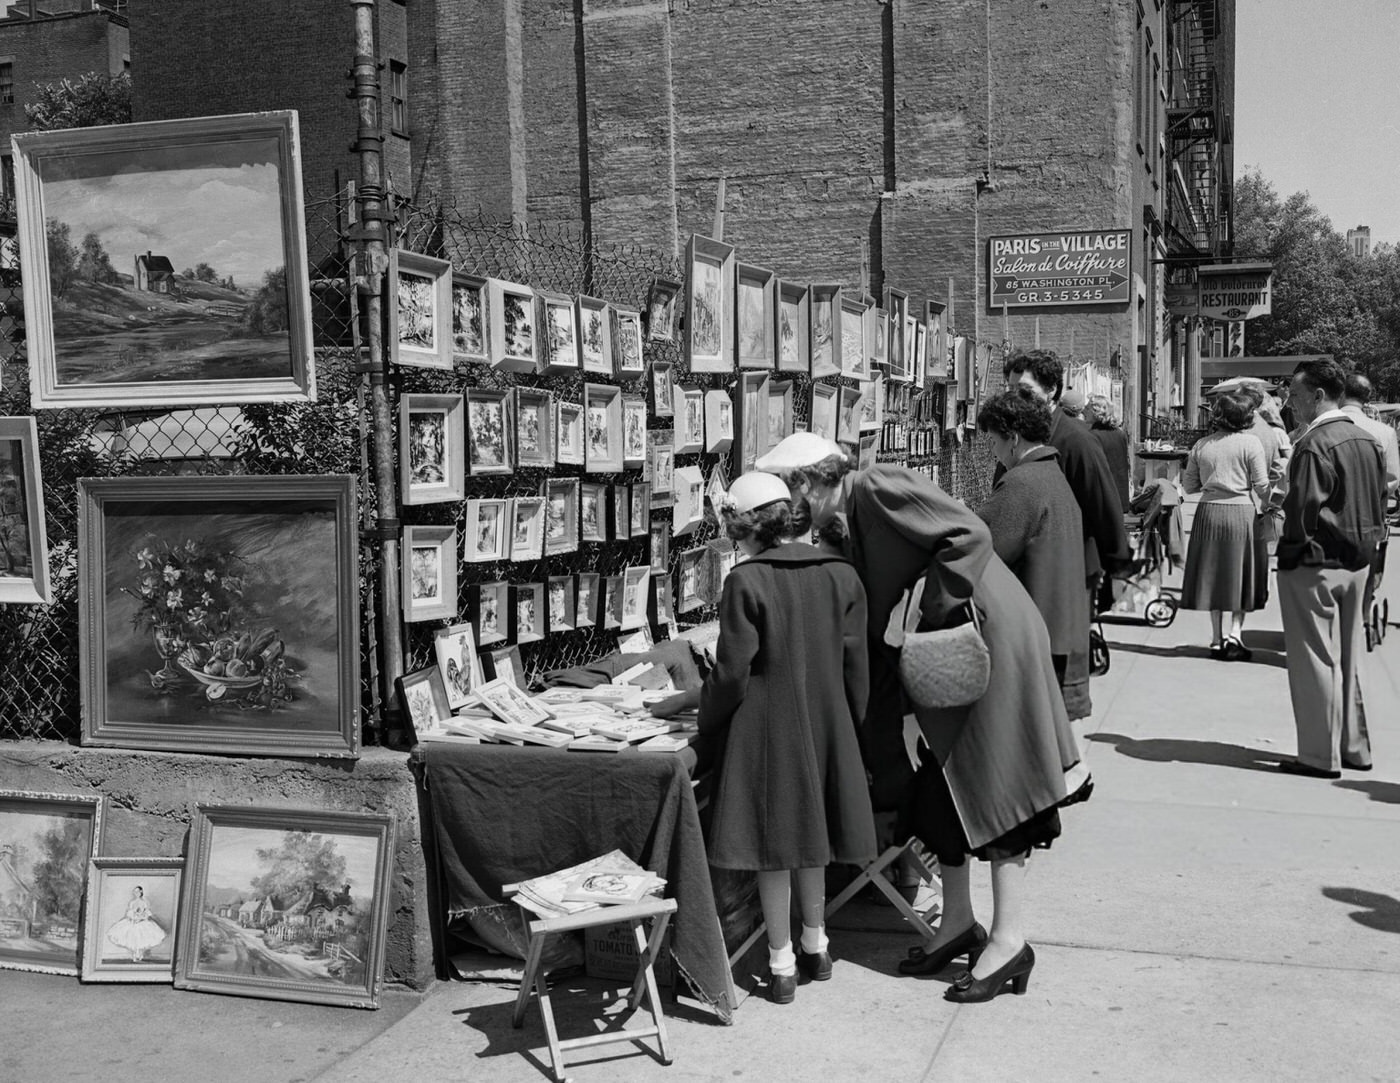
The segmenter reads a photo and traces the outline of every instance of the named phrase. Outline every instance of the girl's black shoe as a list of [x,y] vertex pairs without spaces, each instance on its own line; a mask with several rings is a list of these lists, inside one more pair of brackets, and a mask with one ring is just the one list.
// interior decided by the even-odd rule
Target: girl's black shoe
[[798,970],[805,974],[811,981],[822,981],[829,980],[832,975],[832,962],[829,952],[825,951],[814,953],[805,952],[799,948],[796,954],[796,963]]
[[987,977],[979,980],[974,978],[970,971],[960,975],[945,993],[945,999],[959,1003],[989,1002],[1002,991],[1008,981],[1012,983],[1013,992],[1017,995],[1022,995],[1027,991],[1029,977],[1035,963],[1035,954],[1028,942],[1010,961]]
[[969,928],[936,951],[926,952],[919,948],[913,949],[908,957],[898,963],[898,972],[903,975],[924,975],[937,973],[945,969],[959,956],[964,954],[968,955],[968,967],[974,966],[986,945],[989,936],[980,923],[975,922]]

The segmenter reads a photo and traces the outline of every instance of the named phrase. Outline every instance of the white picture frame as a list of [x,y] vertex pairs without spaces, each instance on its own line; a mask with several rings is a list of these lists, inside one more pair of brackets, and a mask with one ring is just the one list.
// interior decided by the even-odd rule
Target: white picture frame
[[497,278],[487,278],[488,299],[487,314],[490,331],[488,363],[504,372],[531,373],[538,371],[540,355],[539,329],[536,325],[536,309],[533,290],[530,286]]
[[465,543],[463,560],[467,563],[484,563],[502,561],[508,554],[509,500],[498,498],[473,498],[466,501],[464,516]]
[[473,700],[476,689],[485,682],[472,626],[469,622],[460,622],[434,632],[434,653],[450,710],[455,711],[465,706]]
[[452,264],[448,261],[401,249],[391,249],[388,282],[389,293],[386,306],[388,320],[390,360],[395,365],[443,370],[453,369],[452,312]]
[[455,527],[445,526],[412,525],[403,527],[401,555],[401,585],[404,621],[413,622],[453,617],[457,614],[457,573],[458,559]]

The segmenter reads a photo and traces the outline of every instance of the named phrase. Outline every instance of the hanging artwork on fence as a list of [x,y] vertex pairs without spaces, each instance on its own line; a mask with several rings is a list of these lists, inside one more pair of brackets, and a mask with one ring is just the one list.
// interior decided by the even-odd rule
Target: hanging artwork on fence
[[575,621],[576,628],[581,629],[595,626],[599,619],[599,605],[600,575],[595,572],[580,572],[577,576],[577,599]]
[[868,305],[855,294],[843,293],[841,301],[840,326],[841,345],[840,352],[840,371],[842,375],[862,379],[869,379],[869,357],[865,336],[865,324]]
[[891,378],[901,381],[908,380],[912,374],[913,341],[912,328],[908,324],[910,317],[908,295],[905,291],[887,286],[884,290],[884,311],[888,317],[886,356]]
[[47,536],[36,423],[33,417],[0,418],[0,603],[47,604],[52,599],[49,580]]
[[857,387],[842,386],[839,390],[839,401],[837,423],[837,441],[843,443],[855,443],[859,440],[862,394]]
[[575,303],[573,298],[566,295],[539,291],[537,297],[539,308],[537,315],[538,324],[542,329],[542,345],[540,357],[540,372],[547,375],[576,372],[580,369],[580,352]]
[[547,610],[543,583],[529,583],[512,586],[512,637],[518,645],[544,639]]
[[[278,112],[16,133],[13,162],[19,239],[26,261],[22,281],[31,401],[35,408],[169,406],[239,402],[314,401],[316,396],[297,113]],[[90,270],[80,279],[61,267],[82,258]]]
[[507,609],[509,601],[509,584],[498,581],[478,584],[469,599],[469,618],[475,632],[478,648],[485,647],[506,640],[509,626]]
[[662,433],[658,432],[656,440],[650,445],[650,454],[651,458],[649,474],[653,493],[657,495],[669,495],[673,490],[674,459],[675,451],[670,439],[662,440]]
[[403,503],[413,505],[461,500],[464,494],[465,474],[465,409],[461,394],[446,395],[406,394],[400,398],[399,421],[399,441],[400,483]]
[[576,584],[573,575],[550,576],[547,583],[548,605],[549,611],[548,624],[551,634],[575,629]]
[[705,454],[722,454],[730,449],[733,443],[735,430],[734,417],[734,404],[728,392],[724,390],[712,390],[705,393]]
[[511,399],[510,392],[470,387],[466,393],[467,469],[470,475],[507,474],[513,471],[512,455],[513,446],[510,411]]
[[600,299],[580,295],[577,299],[577,319],[580,347],[581,368],[584,372],[608,375],[613,375],[612,317],[608,303]]
[[864,314],[867,363],[863,373],[855,374],[860,379],[868,379],[873,365],[889,366],[890,361],[889,326],[890,322],[887,313],[884,309],[872,306],[866,309]]
[[648,565],[625,568],[623,578],[620,624],[621,630],[632,630],[642,627],[646,622],[648,594],[648,586],[652,568]]
[[575,551],[578,547],[579,539],[578,513],[580,484],[578,478],[552,478],[545,482],[545,514],[544,543],[546,555],[556,555]]
[[679,536],[689,533],[698,527],[704,520],[705,483],[700,468],[696,466],[679,467],[675,472],[675,502],[672,515],[672,536]]
[[452,276],[451,334],[453,361],[460,363],[484,363],[488,361],[486,279],[456,271]]
[[464,560],[469,563],[491,562],[505,559],[508,548],[506,528],[508,501],[504,499],[482,499],[474,498],[466,502],[465,517],[465,547]]
[[735,324],[735,350],[740,368],[773,369],[775,362],[775,322],[777,278],[773,272],[764,268],[741,263],[736,265]]
[[670,343],[675,341],[677,326],[677,314],[683,284],[670,278],[655,277],[649,290],[646,309],[647,323],[647,336],[649,340]]
[[355,479],[349,476],[165,476],[79,480],[79,670],[84,744],[163,750],[265,755],[355,756],[360,732],[359,584]]
[[679,574],[676,611],[685,613],[703,606],[701,594],[705,563],[710,552],[703,546],[681,552],[679,560]]
[[705,391],[697,387],[676,387],[674,399],[675,426],[673,440],[676,455],[702,452],[705,442]]
[[840,374],[842,366],[841,316],[842,312],[842,287],[834,284],[813,284],[809,291],[810,319],[810,353],[811,375],[814,380]]
[[545,500],[540,497],[518,497],[509,501],[510,515],[509,560],[516,562],[542,559],[545,512]]
[[647,457],[647,408],[645,399],[640,396],[623,396],[623,464],[626,469],[640,468],[645,464]]
[[832,441],[837,440],[838,387],[829,384],[813,383],[811,393],[809,431]]
[[736,477],[753,469],[756,459],[767,451],[768,445],[767,431],[769,414],[769,376],[765,373],[743,373],[734,394],[738,414],[734,448],[734,473]]
[[795,282],[779,281],[776,292],[777,302],[777,369],[782,371],[810,372],[811,365],[810,287]]
[[517,386],[514,390],[514,406],[515,460],[517,468],[546,468],[555,466],[555,456],[552,441],[554,430],[554,412],[553,397],[548,391],[533,387]]
[[411,622],[457,616],[457,540],[455,527],[414,525],[404,527],[401,552],[402,572],[401,590],[404,620]]
[[623,470],[623,411],[621,390],[615,386],[589,383],[585,385],[584,406],[585,470],[590,473],[615,473]]
[[613,305],[612,309],[614,321],[613,328],[613,351],[615,372],[618,377],[626,379],[641,375],[644,371],[641,315],[638,310]]
[[200,805],[192,822],[176,958],[175,987],[189,990],[363,1008],[377,1008],[390,903],[390,875],[394,852],[393,814]]
[[765,451],[771,451],[784,438],[792,433],[794,414],[794,389],[792,380],[770,380],[768,390]]
[[733,311],[735,280],[734,247],[693,234],[687,245],[685,256],[687,272],[687,315],[684,333],[685,359],[691,373],[728,372],[735,368]]
[[495,367],[507,372],[534,373],[538,369],[540,350],[533,289],[529,286],[490,277],[488,284],[489,361]]
[[396,249],[390,251],[390,294],[388,307],[391,362],[401,365],[450,370],[453,364],[452,315],[452,268],[450,262],[408,251]]
[[673,377],[674,365],[667,361],[658,361],[651,364],[650,397],[651,413],[657,417],[672,417],[674,412],[674,394]]
[[84,899],[84,928],[81,977],[84,982],[133,983],[172,983],[174,955],[184,859],[180,857],[95,857],[89,862]]
[[608,513],[607,498],[607,486],[601,483],[581,482],[579,494],[579,509],[580,535],[583,542],[602,543],[608,541],[607,522]]
[[561,401],[556,402],[555,449],[555,457],[558,464],[582,465],[584,461],[583,430],[583,412],[581,403]]

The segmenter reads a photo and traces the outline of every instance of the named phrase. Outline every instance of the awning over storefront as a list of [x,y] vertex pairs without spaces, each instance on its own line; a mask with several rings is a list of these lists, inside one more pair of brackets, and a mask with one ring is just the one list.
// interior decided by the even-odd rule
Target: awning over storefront
[[1331,355],[1279,355],[1281,356],[1262,357],[1202,358],[1200,364],[1203,385],[1208,386],[1230,377],[1249,376],[1285,381],[1291,377],[1297,365],[1302,361],[1323,358],[1331,359]]

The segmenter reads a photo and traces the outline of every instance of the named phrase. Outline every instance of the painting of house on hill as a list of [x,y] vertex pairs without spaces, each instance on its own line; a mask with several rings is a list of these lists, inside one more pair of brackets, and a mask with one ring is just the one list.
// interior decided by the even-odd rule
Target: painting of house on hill
[[35,405],[182,405],[235,401],[305,400],[314,394],[310,365],[309,297],[294,113],[128,125],[23,134],[16,162],[24,251],[41,253],[39,273],[24,275],[26,310],[29,314]]

